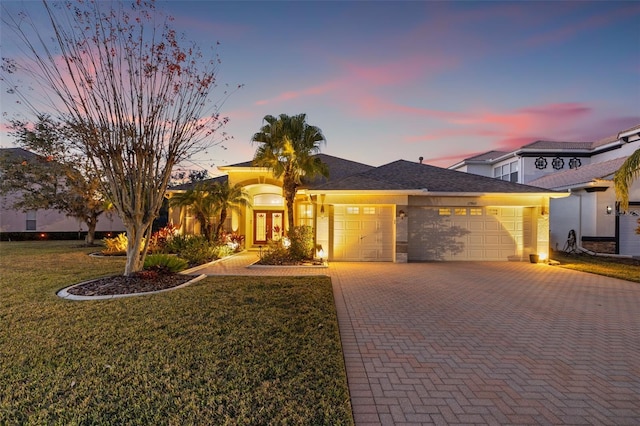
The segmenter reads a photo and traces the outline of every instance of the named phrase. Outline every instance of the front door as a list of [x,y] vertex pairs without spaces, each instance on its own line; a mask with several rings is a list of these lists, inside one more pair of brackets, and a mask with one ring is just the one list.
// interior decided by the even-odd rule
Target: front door
[[283,211],[254,211],[254,244],[266,244],[268,240],[278,240],[282,237],[283,227]]

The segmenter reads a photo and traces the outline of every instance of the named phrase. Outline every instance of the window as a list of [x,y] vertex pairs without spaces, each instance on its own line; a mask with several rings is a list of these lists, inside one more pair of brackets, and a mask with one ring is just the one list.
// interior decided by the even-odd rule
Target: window
[[440,216],[450,216],[451,214],[451,209],[449,208],[439,208],[439,212],[438,210]]
[[313,204],[298,204],[298,226],[309,226],[313,227]]
[[482,208],[470,208],[469,210],[469,214],[472,216],[481,216],[482,214]]
[[363,207],[363,214],[368,215],[374,215],[376,214],[375,207]]
[[518,183],[518,160],[510,163],[494,168],[494,178],[498,179]]
[[347,207],[346,209],[346,213],[348,214],[352,214],[356,215],[359,214],[359,207]]
[[32,231],[36,230],[36,211],[27,211],[26,214],[26,230],[28,231]]
[[277,194],[263,193],[265,194],[258,194],[253,197],[253,206],[284,206],[284,199],[281,195]]
[[499,212],[498,209],[499,208],[489,208],[488,207],[487,212],[488,215],[497,216]]
[[455,208],[454,211],[454,215],[459,216],[465,216],[467,213],[467,209],[465,208]]

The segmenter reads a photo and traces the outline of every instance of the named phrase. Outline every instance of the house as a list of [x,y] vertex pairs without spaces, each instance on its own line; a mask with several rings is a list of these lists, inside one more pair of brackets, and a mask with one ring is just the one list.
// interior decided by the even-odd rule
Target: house
[[628,211],[621,211],[616,201],[613,176],[629,155],[640,148],[640,124],[595,142],[536,141],[510,152],[491,151],[471,157],[449,167],[450,169],[568,193],[569,197],[552,199],[550,205],[550,245],[555,250],[571,249],[567,244],[569,233],[574,230],[578,246],[599,253],[640,256],[640,235],[635,232],[640,224],[640,181],[636,181],[632,186],[630,194],[630,206]]
[[[12,207],[14,202],[21,197],[19,193],[11,193],[0,197],[0,238],[5,239],[64,238],[74,239],[79,237],[84,238],[88,227],[76,218],[69,217],[56,209],[42,209],[27,211],[17,210]],[[104,234],[124,231],[124,226],[116,213],[110,214],[104,213],[99,219],[96,230],[97,234]],[[0,148],[0,156],[17,162],[38,160],[38,155],[21,148]]]
[[[544,189],[403,160],[376,167],[324,154],[317,155],[329,167],[329,179],[322,178],[307,182],[298,190],[295,202],[295,224],[313,226],[317,247],[322,249],[324,257],[332,261],[380,261],[397,262],[443,260],[489,260],[493,261],[528,260],[530,254],[548,255],[549,198],[569,195]],[[275,178],[269,169],[252,166],[251,161],[219,168],[225,175],[210,180],[227,180],[232,185],[241,184],[250,196],[252,205],[228,218],[225,229],[245,235],[246,248],[256,249],[282,237],[287,221],[281,180]],[[180,226],[184,232],[197,232],[197,226],[184,208],[172,208],[169,213],[169,221]],[[189,189],[191,185],[182,185],[170,189],[168,195]]]

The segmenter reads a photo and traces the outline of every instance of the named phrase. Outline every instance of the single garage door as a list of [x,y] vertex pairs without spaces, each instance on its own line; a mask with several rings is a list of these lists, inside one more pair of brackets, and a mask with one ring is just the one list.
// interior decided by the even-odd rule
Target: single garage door
[[503,261],[521,258],[525,241],[530,241],[532,235],[530,210],[519,207],[445,207],[437,208],[413,207],[409,210],[409,241],[408,261],[445,260],[496,260]]
[[619,240],[620,246],[619,250],[620,254],[640,256],[640,234],[636,234],[636,230],[640,225],[640,216],[636,214],[628,214],[619,216],[619,229],[620,235]]
[[333,255],[332,260],[343,261],[393,261],[394,236],[393,231],[393,206],[367,205],[335,205],[333,219]]

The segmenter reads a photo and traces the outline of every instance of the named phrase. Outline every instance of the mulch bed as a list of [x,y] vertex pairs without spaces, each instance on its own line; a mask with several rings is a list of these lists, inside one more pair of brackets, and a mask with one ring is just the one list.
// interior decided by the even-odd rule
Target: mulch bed
[[158,274],[144,272],[129,276],[117,275],[98,279],[72,287],[67,290],[69,294],[81,296],[99,296],[114,295],[133,294],[163,290],[173,288],[185,283],[195,278],[194,276],[178,274]]

